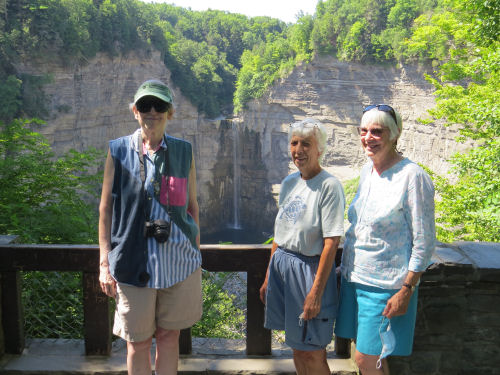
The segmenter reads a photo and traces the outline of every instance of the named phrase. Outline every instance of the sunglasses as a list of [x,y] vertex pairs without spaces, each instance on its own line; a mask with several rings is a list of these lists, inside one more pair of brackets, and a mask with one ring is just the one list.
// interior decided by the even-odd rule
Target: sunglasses
[[392,117],[396,124],[397,125],[398,124],[396,116],[394,109],[390,106],[385,104],[379,104],[375,105],[369,105],[363,109],[363,114],[375,108],[376,108],[380,111],[386,112]]
[[365,136],[370,132],[371,135],[375,138],[381,138],[383,133],[386,128],[380,128],[370,129],[358,127],[357,130],[359,135],[364,137]]
[[158,98],[154,97],[148,97],[140,99],[136,104],[135,104],[138,111],[142,113],[149,113],[154,106],[155,111],[159,113],[163,113],[167,112],[170,106],[170,103],[164,101]]

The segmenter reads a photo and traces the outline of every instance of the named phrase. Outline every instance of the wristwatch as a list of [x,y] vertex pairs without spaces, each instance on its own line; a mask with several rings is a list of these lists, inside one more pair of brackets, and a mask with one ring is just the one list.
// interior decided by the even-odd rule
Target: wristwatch
[[415,285],[412,285],[408,283],[404,283],[403,286],[404,287],[408,288],[409,289],[411,293],[413,293],[416,287]]

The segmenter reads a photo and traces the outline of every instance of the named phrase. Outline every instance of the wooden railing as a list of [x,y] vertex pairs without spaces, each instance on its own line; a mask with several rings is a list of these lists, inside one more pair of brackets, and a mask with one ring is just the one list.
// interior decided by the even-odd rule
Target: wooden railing
[[[25,346],[24,321],[21,293],[22,288],[19,271],[70,271],[83,273],[83,301],[85,350],[87,355],[110,355],[112,334],[110,311],[110,299],[101,292],[98,278],[99,250],[97,246],[75,245],[33,245],[11,244],[0,246],[1,300],[1,312],[5,353],[20,354]],[[271,355],[271,332],[263,327],[264,319],[264,309],[259,297],[259,289],[264,279],[270,255],[270,245],[201,245],[202,267],[206,270],[214,272],[247,272],[247,308],[246,353],[250,355]],[[191,354],[191,338],[190,329],[181,331],[180,344],[180,354]],[[336,351],[338,356],[348,356],[348,343],[344,340],[336,340]]]

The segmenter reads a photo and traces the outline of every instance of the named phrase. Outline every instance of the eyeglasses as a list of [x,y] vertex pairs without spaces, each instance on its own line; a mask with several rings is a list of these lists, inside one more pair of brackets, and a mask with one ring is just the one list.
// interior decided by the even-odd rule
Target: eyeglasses
[[369,133],[368,132],[375,138],[381,138],[383,133],[386,128],[378,128],[370,129],[359,127],[357,129],[359,135],[364,137],[365,136]]
[[135,104],[138,111],[142,113],[149,113],[154,106],[155,111],[159,113],[163,113],[167,112],[170,106],[170,103],[168,103],[158,98],[154,97],[144,97],[146,98],[142,98]]
[[375,108],[376,108],[381,111],[386,112],[391,115],[391,116],[395,122],[396,126],[398,124],[395,111],[391,106],[384,104],[379,104],[375,105],[369,105],[363,109],[363,114]]

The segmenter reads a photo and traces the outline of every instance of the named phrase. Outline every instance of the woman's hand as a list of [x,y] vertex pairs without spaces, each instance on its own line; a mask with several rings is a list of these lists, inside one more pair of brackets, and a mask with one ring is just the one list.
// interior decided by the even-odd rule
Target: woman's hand
[[384,310],[382,314],[389,319],[395,316],[398,316],[406,314],[410,301],[412,293],[408,288],[403,288],[392,296],[388,301]]
[[116,282],[111,275],[109,271],[109,265],[107,264],[101,264],[100,267],[100,271],[99,280],[102,291],[108,296],[114,298],[115,298],[116,294]]
[[317,293],[312,290],[311,290],[306,297],[303,307],[303,318],[304,320],[308,320],[312,319],[318,315],[321,309],[321,296],[318,296],[318,293]]
[[[413,293],[408,287],[403,287],[389,299],[384,310],[382,314],[383,315],[390,319],[395,316],[404,315],[407,311],[410,301],[411,297]],[[407,276],[404,281],[404,284],[411,285],[417,285],[423,272],[419,272],[409,271]]]

